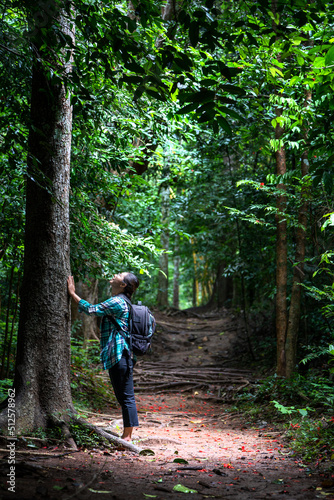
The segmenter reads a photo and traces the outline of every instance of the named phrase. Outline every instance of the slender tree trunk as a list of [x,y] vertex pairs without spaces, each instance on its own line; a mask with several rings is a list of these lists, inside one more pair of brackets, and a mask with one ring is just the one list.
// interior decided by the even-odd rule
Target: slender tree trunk
[[217,269],[216,278],[212,286],[211,295],[207,305],[208,308],[212,308],[216,306],[216,307],[220,308],[224,306],[224,304],[228,297],[231,297],[233,288],[233,283],[231,278],[226,278],[223,274],[225,267],[224,262],[220,261]]
[[162,19],[166,21],[169,21],[173,19],[177,19],[177,12],[176,12],[178,0],[165,0],[165,4],[162,8]]
[[[277,209],[276,222],[277,226],[276,239],[276,324],[277,346],[277,374],[280,376],[285,376],[286,370],[286,361],[285,344],[287,328],[287,224],[285,214],[287,200],[285,192],[285,185],[280,183],[277,187],[281,192],[277,197]],[[277,175],[282,175],[286,173],[286,153],[283,145],[276,152],[276,171]],[[275,131],[275,138],[279,140],[282,138],[284,131],[278,122]],[[276,108],[276,117],[282,116],[282,108]]]
[[[296,241],[295,266],[293,270],[293,280],[288,325],[285,350],[286,350],[286,377],[290,378],[293,374],[295,370],[297,354],[297,343],[299,331],[301,308],[301,288],[300,283],[302,283],[304,278],[304,265],[306,241],[306,233],[308,213],[308,198],[309,188],[306,180],[301,192],[301,203],[298,215],[298,226],[296,232]],[[303,153],[301,159],[301,164],[302,182],[308,175],[309,169],[308,152],[307,148]],[[312,96],[311,92],[307,89],[305,99],[305,107],[309,107]],[[308,130],[305,130],[304,137],[305,143],[307,143],[308,135]]]
[[[44,16],[43,27],[31,24],[34,61],[32,79],[31,110],[31,123],[28,148],[28,169],[26,193],[26,217],[24,270],[21,294],[21,305],[14,386],[16,398],[16,432],[27,431],[40,427],[45,427],[56,420],[67,421],[73,408],[70,385],[70,311],[66,280],[70,273],[69,256],[69,196],[72,113],[69,95],[60,79],[53,76],[50,68],[66,77],[71,62],[65,63],[57,46],[57,28],[73,39],[69,16],[58,4],[45,1],[38,4],[38,13]],[[32,11],[31,23],[37,18]]]
[[180,256],[178,255],[179,251],[179,237],[177,234],[175,238],[174,262],[174,266],[173,287],[173,307],[177,308],[178,310],[179,306],[179,288],[180,282],[179,284],[180,270]]
[[[199,303],[199,294],[198,275],[197,256],[194,247],[193,249],[193,260],[194,268],[193,287],[193,298],[192,302],[193,307],[196,307]],[[191,241],[193,248],[194,246],[194,241],[193,240]]]
[[[276,224],[276,297],[275,301],[276,309],[276,326],[277,348],[277,375],[281,376],[285,376],[286,370],[286,361],[285,346],[287,327],[287,224],[285,215],[287,200],[285,192],[287,187],[282,183],[276,186],[280,192],[277,196],[276,207],[277,207]],[[280,145],[275,153],[276,159],[276,175],[284,175],[286,172],[286,153],[284,145]],[[284,134],[284,129],[278,120],[275,129],[275,139],[281,141]],[[275,19],[277,12],[277,0],[271,0],[271,9]],[[277,119],[283,116],[283,108],[277,105],[275,111]],[[277,28],[278,24],[273,19],[272,27],[277,39]],[[279,53],[276,58],[280,60],[281,56]]]
[[164,251],[161,255],[160,260],[160,270],[158,282],[158,288],[157,305],[159,306],[168,307],[168,260],[169,238],[169,232],[168,228],[169,218],[169,206],[170,202],[169,193],[169,186],[166,187],[162,188],[161,195],[161,219],[162,223],[161,244]]

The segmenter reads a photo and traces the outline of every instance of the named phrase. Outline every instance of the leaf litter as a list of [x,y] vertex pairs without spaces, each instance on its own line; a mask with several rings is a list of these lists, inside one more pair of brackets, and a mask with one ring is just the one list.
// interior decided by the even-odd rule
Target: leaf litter
[[[239,371],[230,364],[225,377],[215,377],[215,373],[222,373],[222,358],[217,359],[217,353],[228,351],[232,360],[235,352],[233,346],[239,349],[240,325],[236,325],[235,332],[231,327],[232,318],[219,319],[213,316],[211,327],[209,317],[201,322],[198,315],[189,322],[184,317],[166,318],[160,312],[157,319],[169,324],[158,336],[155,356],[139,364],[140,385],[147,371],[146,381],[161,368],[171,374],[175,368],[177,375],[167,383],[182,380],[181,372],[193,374],[197,370],[202,379],[195,391],[191,384],[186,391],[183,385],[172,385],[162,391],[135,391],[141,427],[135,429],[133,437],[136,445],[143,448],[144,453],[137,455],[129,451],[100,446],[93,450],[81,450],[76,453],[44,457],[21,455],[17,452],[17,487],[15,499],[41,498],[40,493],[51,500],[88,499],[107,498],[114,500],[132,500],[137,498],[180,499],[188,495],[195,500],[206,498],[237,498],[241,500],[280,498],[288,497],[295,500],[322,498],[334,499],[334,478],[325,477],[313,467],[304,464],[292,455],[277,430],[268,423],[259,421],[258,425],[248,424],[234,405],[233,412],[228,402],[229,396],[218,397],[219,390],[214,381],[226,382],[227,374],[232,379]],[[120,409],[111,406],[108,410],[104,409],[105,420],[93,413],[89,415],[89,421],[109,429],[113,422],[120,422]],[[190,335],[196,335],[196,342],[201,342],[201,329],[205,320],[202,336],[208,338],[202,346],[210,345],[209,351],[199,356],[192,347],[194,341],[186,341]],[[9,467],[4,454],[0,472],[4,479]],[[2,499],[14,497],[3,486],[1,493]],[[251,376],[242,371],[243,380]],[[169,329],[181,333],[169,335]],[[141,442],[149,444],[149,448],[141,446]],[[229,324],[229,329],[224,328],[224,321]],[[220,393],[229,390],[224,386]],[[218,335],[224,330],[226,335]]]

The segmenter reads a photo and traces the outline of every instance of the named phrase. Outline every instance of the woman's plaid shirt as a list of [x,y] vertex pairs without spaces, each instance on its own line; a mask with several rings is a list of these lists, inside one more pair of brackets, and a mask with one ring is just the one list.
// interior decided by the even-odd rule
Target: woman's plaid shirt
[[93,305],[82,299],[79,301],[79,312],[83,312],[89,315],[93,315],[102,317],[101,326],[100,325],[101,336],[100,340],[101,350],[100,356],[104,369],[108,369],[110,368],[120,361],[124,349],[129,350],[129,345],[119,333],[108,317],[108,316],[112,315],[126,336],[129,336],[129,307],[126,301],[122,297],[115,296],[99,304]]

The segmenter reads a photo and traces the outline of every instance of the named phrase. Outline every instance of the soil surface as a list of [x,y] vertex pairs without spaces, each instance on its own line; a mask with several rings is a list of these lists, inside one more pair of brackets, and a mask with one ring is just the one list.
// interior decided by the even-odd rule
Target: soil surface
[[[271,498],[308,499],[321,498],[334,499],[334,478],[321,473],[315,466],[304,464],[291,453],[279,431],[266,421],[248,422],[239,412],[234,399],[236,392],[254,381],[254,376],[245,365],[248,348],[247,336],[241,323],[225,310],[217,314],[172,313],[168,315],[157,312],[158,327],[153,353],[138,362],[135,369],[136,396],[140,425],[133,433],[133,443],[145,451],[137,454],[121,447],[102,446],[95,449],[84,449],[74,452],[52,446],[30,449],[19,441],[15,451],[15,493],[8,491],[10,453],[2,443],[0,498],[31,499],[113,499],[118,500],[154,498],[161,500],[190,498],[196,500],[207,498],[267,499]],[[122,424],[120,409],[114,405],[100,413],[86,413],[90,422],[109,432],[120,435]]]

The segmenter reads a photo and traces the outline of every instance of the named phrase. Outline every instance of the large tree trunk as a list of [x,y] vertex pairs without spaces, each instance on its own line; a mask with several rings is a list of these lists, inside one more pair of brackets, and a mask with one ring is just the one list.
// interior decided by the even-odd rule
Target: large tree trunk
[[26,193],[26,217],[24,271],[21,295],[21,305],[14,386],[16,398],[16,433],[46,426],[56,419],[66,421],[73,410],[70,386],[70,314],[66,280],[70,273],[69,256],[69,194],[72,115],[69,96],[59,79],[50,77],[50,67],[66,76],[65,64],[55,46],[56,26],[72,37],[68,14],[53,3],[51,13],[49,1],[38,4],[39,13],[44,15],[43,30],[33,26],[32,40],[34,59],[31,101],[31,123],[29,136],[28,169]]
[[[301,203],[298,215],[298,226],[296,232],[296,241],[295,266],[293,270],[293,280],[288,325],[285,350],[286,352],[286,377],[290,378],[293,374],[295,370],[297,355],[297,343],[299,331],[301,308],[301,284],[304,278],[304,265],[306,241],[307,216],[308,210],[308,198],[309,188],[306,180],[301,192]],[[301,164],[302,182],[308,175],[309,169],[308,150],[304,150],[301,159]],[[309,107],[312,96],[310,90],[306,90],[305,107]],[[307,142],[308,132],[306,128],[304,135],[305,144]]]

